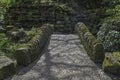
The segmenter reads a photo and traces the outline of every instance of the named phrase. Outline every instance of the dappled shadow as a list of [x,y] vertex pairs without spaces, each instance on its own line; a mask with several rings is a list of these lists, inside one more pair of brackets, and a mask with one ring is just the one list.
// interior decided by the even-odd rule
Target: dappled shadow
[[46,76],[47,80],[57,80],[57,78],[53,75],[51,73],[51,69],[52,65],[53,65],[51,60],[52,58],[50,54],[48,49],[46,49],[46,51],[44,55],[45,55],[45,60],[44,60],[46,64],[45,67],[46,67],[44,72],[43,73],[45,78]]
[[57,35],[57,38],[55,34],[54,36],[51,37],[50,45],[48,47],[49,41],[48,44],[46,46],[44,52],[43,50],[44,55],[43,56],[38,58],[38,59],[28,66],[20,70],[20,72],[11,78],[7,79],[10,80],[84,80],[88,78],[90,79],[88,80],[96,80],[93,76],[97,76],[99,80],[105,80],[104,77],[100,77],[103,76],[104,76],[102,72],[98,68],[90,59],[84,50],[83,46],[81,45],[78,37],[75,37],[75,35]]

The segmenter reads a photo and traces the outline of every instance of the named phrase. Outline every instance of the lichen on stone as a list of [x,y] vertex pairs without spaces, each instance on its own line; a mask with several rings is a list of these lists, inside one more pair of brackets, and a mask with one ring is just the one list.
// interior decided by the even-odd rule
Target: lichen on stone
[[107,72],[114,74],[118,74],[116,75],[120,74],[120,52],[115,52],[111,53],[107,53],[105,54],[105,58],[102,66],[104,71]]

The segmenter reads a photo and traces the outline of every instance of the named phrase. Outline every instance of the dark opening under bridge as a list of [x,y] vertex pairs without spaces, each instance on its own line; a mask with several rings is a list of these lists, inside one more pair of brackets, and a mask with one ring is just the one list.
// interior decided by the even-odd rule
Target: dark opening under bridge
[[48,46],[47,45],[45,49],[42,53],[44,54],[35,61],[28,66],[19,71],[17,74],[10,78],[6,79],[7,80],[113,80],[109,77],[97,66],[96,65],[89,57],[83,47],[79,38],[76,34],[52,34],[51,39],[50,37],[50,42]]

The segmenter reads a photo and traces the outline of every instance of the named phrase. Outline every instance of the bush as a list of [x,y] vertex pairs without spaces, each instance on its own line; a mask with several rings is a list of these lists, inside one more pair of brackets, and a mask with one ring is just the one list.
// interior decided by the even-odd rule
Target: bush
[[13,43],[10,38],[6,37],[6,35],[2,33],[0,33],[0,55],[4,55],[8,56],[12,58],[16,56],[15,55],[16,49],[20,47],[20,44]]
[[[101,21],[102,25],[97,35],[98,39],[102,42],[106,51],[112,51],[110,52],[115,51],[120,51],[120,5],[117,3],[120,3],[120,0],[116,0],[108,1],[110,0],[104,0],[104,4],[105,2],[105,1],[110,3],[106,3],[109,4],[111,3],[112,7],[107,6],[110,7],[106,9],[106,13],[104,13],[108,15],[108,17],[106,17],[102,22]],[[112,5],[113,4],[115,5]]]
[[109,18],[105,19],[97,35],[98,39],[102,42],[106,51],[120,51],[120,18],[118,17],[114,17],[116,18],[111,19],[113,18]]

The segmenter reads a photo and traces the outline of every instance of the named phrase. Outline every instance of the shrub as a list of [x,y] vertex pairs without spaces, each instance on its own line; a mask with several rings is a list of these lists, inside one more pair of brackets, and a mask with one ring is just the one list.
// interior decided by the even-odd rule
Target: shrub
[[113,19],[111,18],[106,18],[103,23],[97,35],[98,39],[102,42],[106,51],[120,51],[120,18],[118,17],[114,17]]
[[102,25],[97,35],[98,39],[102,42],[106,51],[112,51],[110,52],[115,51],[120,51],[120,5],[117,3],[120,3],[120,0],[113,0],[111,1],[107,0],[103,0],[105,4],[105,1],[110,3],[106,3],[109,4],[111,3],[112,7],[107,6],[110,7],[106,9],[106,13],[104,13],[108,15],[108,17],[106,17],[102,22],[101,21]]

